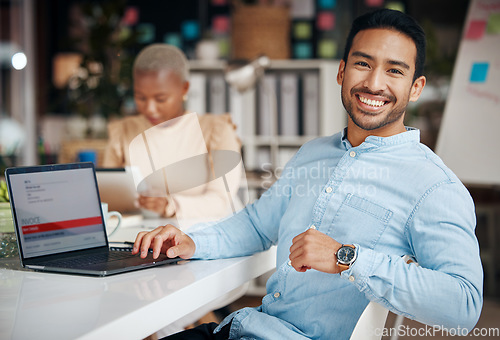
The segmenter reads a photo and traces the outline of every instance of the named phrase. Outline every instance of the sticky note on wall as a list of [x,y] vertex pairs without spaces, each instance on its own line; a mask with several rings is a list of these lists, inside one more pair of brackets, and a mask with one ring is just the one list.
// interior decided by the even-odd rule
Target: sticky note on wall
[[335,15],[333,12],[323,11],[318,13],[316,25],[319,30],[327,31],[328,30],[333,30],[335,27]]
[[338,45],[336,41],[329,39],[323,39],[318,42],[318,48],[317,53],[319,58],[335,58],[337,54],[338,49]]
[[294,58],[301,59],[309,59],[313,57],[312,48],[312,46],[310,42],[298,42],[293,45],[293,54]]
[[478,63],[473,63],[471,70],[470,77],[470,82],[477,83],[482,83],[486,82],[489,68],[489,63],[485,62],[476,62]]
[[393,1],[391,2],[387,2],[385,6],[385,8],[394,10],[399,11],[404,13],[405,11],[405,5],[401,2],[397,1]]
[[224,15],[217,15],[213,17],[212,22],[212,29],[214,33],[225,34],[229,32],[230,28],[230,19],[228,16]]
[[195,20],[187,20],[181,23],[181,29],[182,35],[184,39],[189,41],[198,39],[200,35],[200,31],[199,22]]
[[490,14],[489,19],[488,17],[487,29],[486,29],[488,34],[490,34],[495,35],[500,34],[500,13],[492,13],[494,14]]
[[368,7],[380,7],[384,4],[384,0],[365,0],[365,5]]
[[181,49],[182,49],[182,40],[180,34],[176,33],[166,33],[164,36],[164,41],[166,44],[173,45]]
[[294,38],[299,39],[310,39],[312,36],[312,30],[311,23],[302,21],[298,22],[296,22],[293,27],[293,32]]
[[143,23],[138,25],[137,26],[138,42],[145,44],[153,42],[155,38],[155,26],[152,24],[147,23]]
[[321,9],[332,9],[336,7],[337,1],[335,0],[318,0],[318,7]]
[[465,35],[465,38],[471,40],[477,40],[481,39],[484,35],[486,27],[486,21],[480,20],[472,20],[474,21],[470,21],[470,22]]

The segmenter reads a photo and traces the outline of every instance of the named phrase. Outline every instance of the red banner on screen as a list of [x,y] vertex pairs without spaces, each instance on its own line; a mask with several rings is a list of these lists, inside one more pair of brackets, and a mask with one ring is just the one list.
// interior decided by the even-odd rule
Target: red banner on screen
[[102,224],[102,220],[101,216],[94,217],[78,219],[62,221],[40,224],[26,226],[22,227],[23,234],[30,234],[57,230],[66,229],[89,226],[91,225]]

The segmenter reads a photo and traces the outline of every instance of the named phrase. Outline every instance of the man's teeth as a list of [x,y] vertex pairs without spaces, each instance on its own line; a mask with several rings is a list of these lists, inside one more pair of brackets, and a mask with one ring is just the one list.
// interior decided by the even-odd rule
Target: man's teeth
[[361,96],[359,96],[360,101],[365,104],[376,107],[380,107],[384,105],[384,101],[374,100],[369,99]]

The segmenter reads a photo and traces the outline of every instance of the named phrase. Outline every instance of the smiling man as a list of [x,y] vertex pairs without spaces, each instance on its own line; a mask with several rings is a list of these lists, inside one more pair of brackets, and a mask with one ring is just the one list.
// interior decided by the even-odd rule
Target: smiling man
[[[419,142],[419,130],[403,126],[403,120],[408,103],[419,98],[426,81],[422,73],[425,56],[425,35],[420,26],[409,16],[393,10],[380,10],[355,19],[348,38],[336,79],[342,87],[342,101],[348,113],[348,125],[342,132],[306,143],[286,166],[279,180],[258,200],[233,217],[198,231],[184,234],[170,224],[137,236],[133,251],[145,257],[150,247],[156,257],[161,252],[173,257],[206,259],[249,255],[277,244],[277,269],[266,285],[267,293],[259,307],[242,309],[230,315],[219,325],[207,324],[171,337],[177,339],[348,339],[364,309],[370,301],[376,301],[393,312],[427,324],[460,330],[460,335],[474,327],[481,312],[483,275],[475,229],[474,204],[466,188],[432,151]],[[406,255],[414,257],[420,266],[410,265],[402,258]]]

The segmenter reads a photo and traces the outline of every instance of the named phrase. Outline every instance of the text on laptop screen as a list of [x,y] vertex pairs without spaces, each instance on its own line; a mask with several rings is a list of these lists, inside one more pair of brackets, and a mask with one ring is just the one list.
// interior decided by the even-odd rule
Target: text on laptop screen
[[16,217],[19,233],[22,238],[22,250],[25,258],[95,247],[106,245],[106,237],[102,219],[100,206],[92,168],[83,168],[55,171],[14,174],[10,178],[16,213]]

